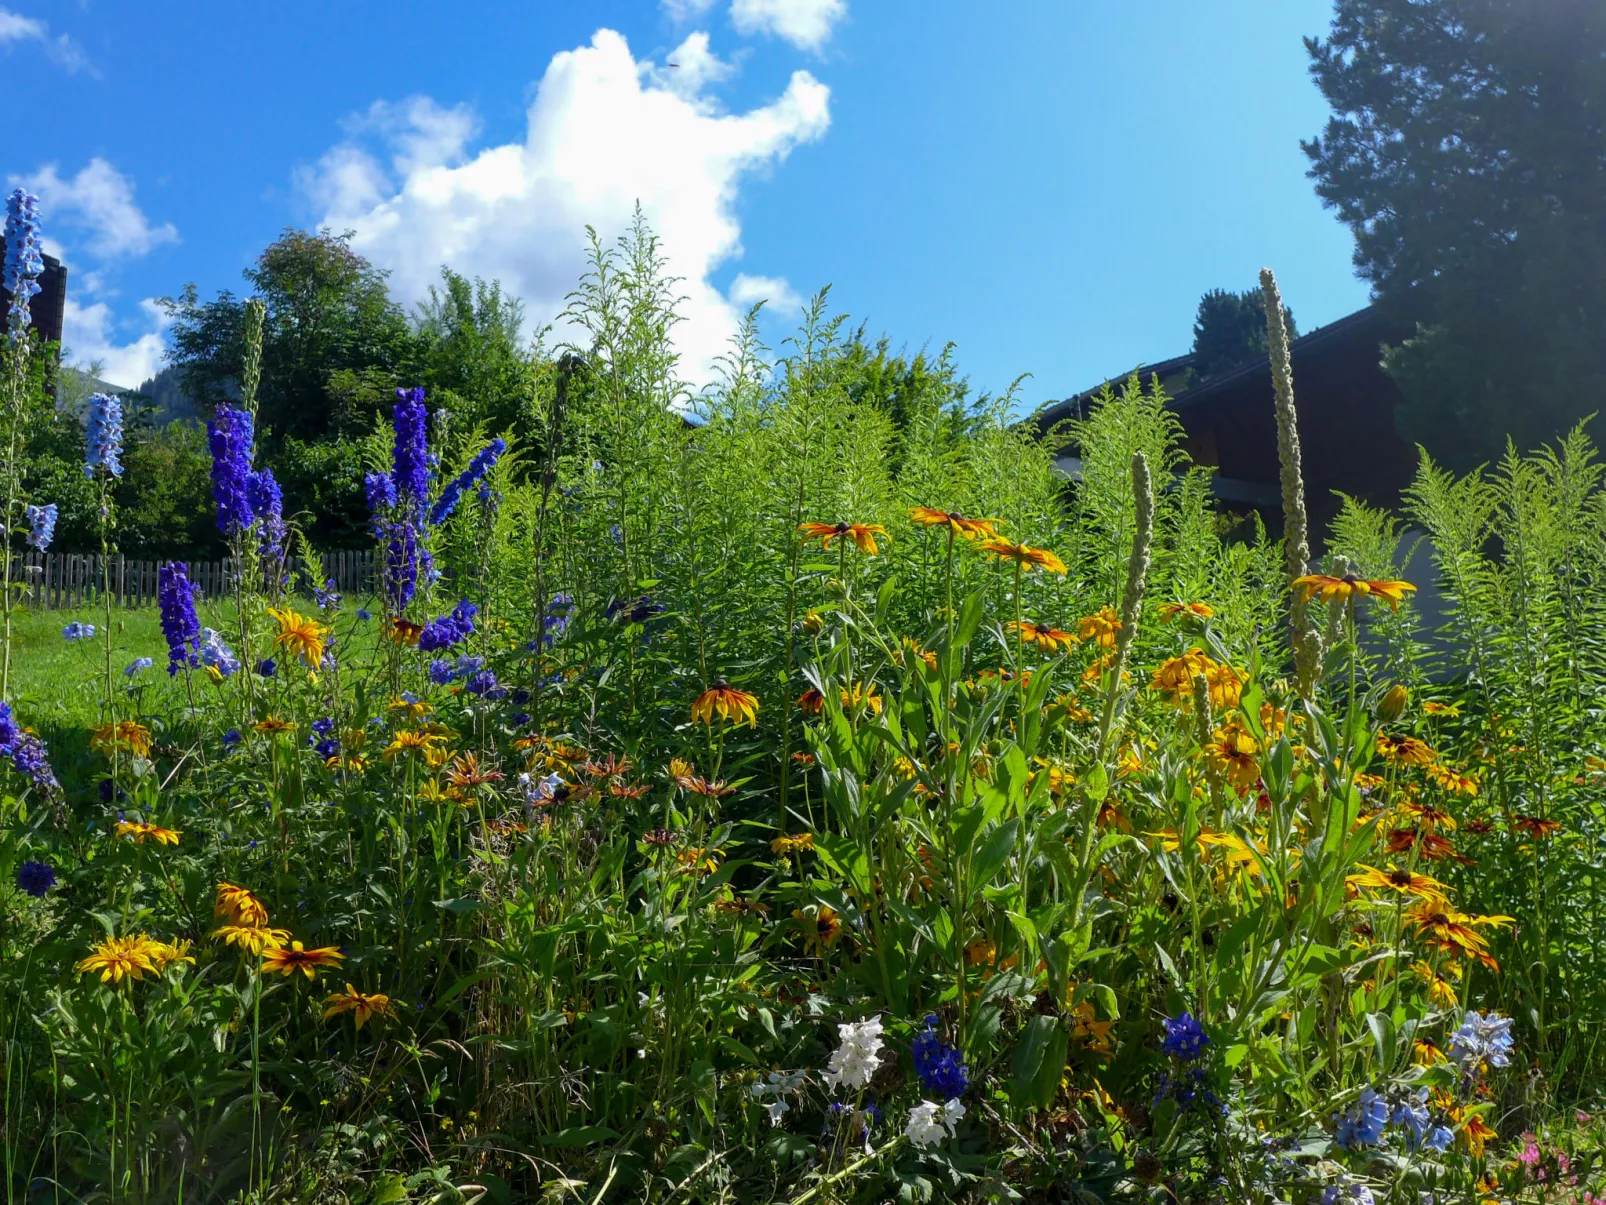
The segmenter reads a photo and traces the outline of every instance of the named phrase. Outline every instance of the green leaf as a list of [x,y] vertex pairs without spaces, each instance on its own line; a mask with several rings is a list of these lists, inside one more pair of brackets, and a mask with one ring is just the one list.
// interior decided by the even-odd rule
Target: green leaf
[[581,1147],[620,1138],[619,1132],[604,1126],[580,1126],[568,1128],[539,1138],[543,1145],[566,1148]]
[[1057,1090],[1065,1064],[1069,1035],[1056,1017],[1035,1014],[1024,1026],[1015,1046],[1012,1061],[1011,1096],[1016,1105],[1046,1107]]
[[987,886],[1008,861],[1013,852],[1021,825],[1020,819],[1015,817],[1001,823],[989,832],[973,859],[971,883],[975,891]]

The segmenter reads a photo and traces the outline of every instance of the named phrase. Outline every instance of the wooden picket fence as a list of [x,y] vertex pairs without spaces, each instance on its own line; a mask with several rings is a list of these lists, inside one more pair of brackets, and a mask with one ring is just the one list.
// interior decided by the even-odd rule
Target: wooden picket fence
[[[102,603],[102,559],[98,554],[42,553],[31,551],[13,561],[13,581],[21,585],[19,600],[36,609],[67,609]],[[119,555],[111,559],[109,586],[115,604],[132,608],[155,604],[158,584],[158,567],[166,561],[138,560]],[[338,592],[358,594],[367,590],[374,578],[376,555],[373,550],[351,550],[322,554],[324,581],[332,579]],[[232,559],[210,562],[188,562],[188,575],[200,597],[216,597],[230,593],[233,576]],[[313,585],[300,563],[292,566],[294,591],[311,594]]]

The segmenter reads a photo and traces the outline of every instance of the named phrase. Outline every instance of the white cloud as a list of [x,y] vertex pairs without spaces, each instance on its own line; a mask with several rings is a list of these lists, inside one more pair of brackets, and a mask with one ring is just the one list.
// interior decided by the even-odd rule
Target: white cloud
[[662,6],[669,17],[676,22],[684,22],[701,18],[713,5],[716,0],[661,0]]
[[20,183],[40,196],[43,224],[48,232],[56,222],[85,232],[84,248],[102,259],[142,256],[158,245],[178,240],[177,229],[168,222],[153,227],[135,202],[131,182],[103,158],[95,157],[71,179],[62,179],[55,163],[46,164],[29,177],[10,177],[13,184]]
[[105,301],[82,305],[69,294],[65,302],[63,342],[73,365],[87,371],[93,368],[100,379],[121,388],[134,389],[160,371],[165,346],[164,332],[169,319],[155,300],[147,299],[140,303],[148,330],[127,343],[118,343],[117,323]]
[[35,19],[27,18],[0,7],[0,45],[28,39],[44,39],[48,31],[44,23]]
[[794,310],[803,305],[803,300],[784,278],[750,275],[740,272],[732,282],[728,290],[728,296],[733,304],[745,308],[761,301],[766,302],[766,312],[773,313]]
[[24,16],[0,7],[0,48],[25,41],[36,41],[42,44],[48,56],[71,74],[82,70],[94,75],[94,69],[81,48],[66,34],[51,38],[46,22]]
[[730,15],[732,22],[738,32],[745,35],[762,34],[782,38],[801,49],[818,51],[828,39],[834,25],[847,14],[846,0],[731,0]]
[[734,70],[733,63],[718,58],[710,49],[709,34],[699,31],[691,34],[678,46],[669,53],[663,66],[652,63],[642,64],[644,77],[655,87],[666,89],[699,103],[709,112],[715,108],[713,99],[705,95],[705,89],[730,77]]
[[[400,297],[416,301],[439,279],[440,266],[500,281],[525,302],[532,327],[554,321],[585,267],[585,228],[589,223],[609,242],[626,229],[638,199],[685,299],[676,338],[686,379],[699,384],[737,326],[737,310],[708,278],[717,265],[740,253],[740,228],[734,206],[741,180],[784,159],[794,146],[821,137],[829,125],[829,90],[806,71],[795,72],[780,98],[743,113],[722,113],[706,95],[662,82],[664,67],[636,61],[622,35],[604,28],[586,46],[554,55],[529,106],[524,138],[464,157],[468,125],[423,98],[384,108],[390,165],[352,139],[334,148],[313,166],[298,173],[298,183],[330,228],[354,230],[353,247],[391,273],[391,286]],[[694,63],[709,52],[694,36],[676,50]]]

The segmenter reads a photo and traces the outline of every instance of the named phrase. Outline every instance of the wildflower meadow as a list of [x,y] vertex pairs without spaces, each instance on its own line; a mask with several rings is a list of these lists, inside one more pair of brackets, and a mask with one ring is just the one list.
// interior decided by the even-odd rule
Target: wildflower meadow
[[[597,245],[568,302],[573,344],[538,356],[523,386],[528,435],[461,422],[424,388],[396,390],[362,447],[376,580],[343,597],[255,449],[260,311],[248,312],[239,396],[207,420],[216,521],[237,570],[225,596],[200,596],[182,560],[161,567],[158,612],[29,613],[7,557],[0,693],[0,1145],[7,1202],[1274,1202],[1370,1205],[1601,1201],[1605,1069],[1606,495],[1594,450],[1580,434],[1460,477],[1424,459],[1399,515],[1346,500],[1330,531],[1308,531],[1284,305],[1263,273],[1283,475],[1280,526],[1220,512],[1157,383],[1132,379],[1049,439],[1015,422],[1011,397],[963,403],[913,384],[895,411],[851,388],[852,331],[818,296],[785,346],[764,348],[752,315],[708,390],[683,386],[672,347],[677,291],[642,223],[616,246]],[[13,552],[51,544],[53,499],[24,494],[18,469],[49,368],[25,325],[40,243],[38,204],[19,190],[8,203],[1,485]],[[98,494],[101,548],[116,550],[123,405],[91,398],[82,471]],[[1448,617],[1429,625],[1416,601],[1432,584]],[[1079,449],[1075,480],[1055,469],[1067,443]]]

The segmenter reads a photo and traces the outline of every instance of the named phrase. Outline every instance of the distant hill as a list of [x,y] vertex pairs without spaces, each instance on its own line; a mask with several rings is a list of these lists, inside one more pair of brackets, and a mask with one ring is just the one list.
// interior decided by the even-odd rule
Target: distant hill
[[161,370],[157,375],[141,384],[135,392],[144,396],[155,409],[151,417],[154,426],[161,427],[174,420],[199,421],[200,411],[194,400],[183,391],[178,370],[171,366]]
[[77,368],[63,365],[58,372],[57,391],[57,406],[83,419],[90,394],[99,392],[115,394],[127,398],[138,398],[152,409],[148,419],[153,427],[160,428],[175,420],[198,422],[201,417],[198,406],[183,390],[177,370],[172,367],[165,368],[133,390],[113,385]]

